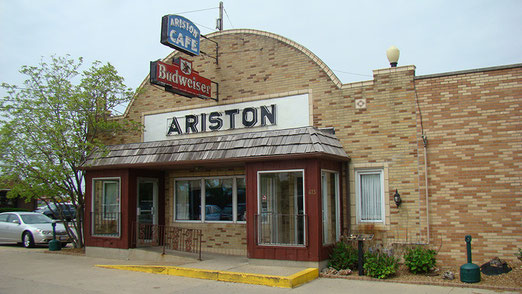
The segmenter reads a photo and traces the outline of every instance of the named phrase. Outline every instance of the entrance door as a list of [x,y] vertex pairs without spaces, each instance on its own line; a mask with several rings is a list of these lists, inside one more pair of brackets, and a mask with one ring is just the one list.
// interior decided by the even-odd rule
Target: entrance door
[[138,224],[151,225],[157,225],[158,223],[157,205],[158,201],[158,179],[140,178],[139,180],[138,178],[137,213]]
[[269,245],[301,246],[305,245],[305,230],[304,197],[304,172],[301,170],[290,170],[286,171],[258,172],[258,205],[259,209],[258,224],[258,244]]

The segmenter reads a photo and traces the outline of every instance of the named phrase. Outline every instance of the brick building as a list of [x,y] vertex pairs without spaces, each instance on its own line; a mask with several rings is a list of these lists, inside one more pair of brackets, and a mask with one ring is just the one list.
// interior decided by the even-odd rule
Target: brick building
[[[478,264],[497,256],[510,261],[522,245],[522,159],[522,64],[423,76],[415,76],[415,65],[375,70],[373,80],[343,84],[321,60],[306,48],[284,37],[256,30],[230,30],[208,34],[201,42],[201,50],[209,55],[191,56],[175,51],[162,61],[169,64],[177,57],[186,58],[200,75],[218,84],[218,100],[189,98],[170,92],[146,79],[120,119],[141,122],[144,131],[106,138],[110,151],[87,162],[86,209],[86,249],[124,250],[137,246],[137,223],[202,230],[202,251],[247,256],[252,259],[302,261],[320,264],[326,260],[332,244],[342,235],[365,233],[375,235],[369,246],[400,247],[405,244],[425,244],[439,251],[438,259],[443,263],[460,265],[465,262],[465,234],[473,236],[473,258]],[[397,192],[403,202],[398,207],[393,198]]]

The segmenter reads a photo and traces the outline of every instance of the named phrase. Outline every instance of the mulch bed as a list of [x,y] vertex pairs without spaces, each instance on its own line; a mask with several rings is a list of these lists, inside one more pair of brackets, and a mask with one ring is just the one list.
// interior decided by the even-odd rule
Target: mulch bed
[[[518,261],[511,264],[512,269],[510,272],[499,275],[495,275],[489,276],[481,273],[481,281],[477,283],[465,283],[460,281],[460,267],[454,267],[440,268],[436,273],[424,274],[413,274],[409,272],[406,266],[400,265],[398,270],[395,276],[385,279],[377,279],[366,276],[359,276],[356,271],[351,274],[346,276],[336,275],[328,275],[321,273],[320,276],[324,278],[334,278],[358,280],[365,280],[385,282],[402,283],[425,285],[431,285],[457,287],[473,288],[477,288],[493,290],[514,291],[518,291],[522,292],[522,262]],[[448,280],[442,279],[442,275],[447,271],[452,271],[455,275],[455,280]]]

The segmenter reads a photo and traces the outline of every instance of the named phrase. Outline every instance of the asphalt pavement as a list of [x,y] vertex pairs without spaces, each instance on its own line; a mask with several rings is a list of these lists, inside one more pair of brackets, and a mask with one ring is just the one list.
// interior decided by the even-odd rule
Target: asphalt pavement
[[[485,293],[500,293],[497,291],[468,288],[402,284],[396,283],[320,278],[308,283],[292,289],[198,279],[101,268],[94,266],[100,264],[112,265],[119,264],[145,264],[142,262],[50,253],[47,248],[35,248],[29,249],[18,247],[14,245],[0,245],[0,294],[35,293],[63,293],[72,294],[95,293],[137,293],[158,294],[191,293],[212,294],[225,293],[229,294],[240,293],[335,293],[368,293],[389,294],[446,293],[457,294],[472,293],[476,294]],[[167,265],[183,265],[187,261],[180,259],[179,263],[173,262]]]

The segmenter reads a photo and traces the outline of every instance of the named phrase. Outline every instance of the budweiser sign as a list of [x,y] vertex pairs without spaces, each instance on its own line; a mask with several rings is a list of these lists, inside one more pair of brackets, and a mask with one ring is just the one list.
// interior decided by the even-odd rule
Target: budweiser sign
[[192,62],[181,57],[175,60],[174,64],[169,64],[159,61],[151,62],[150,75],[150,82],[165,87],[165,90],[189,97],[211,98],[211,81],[199,75],[198,72],[192,69]]

